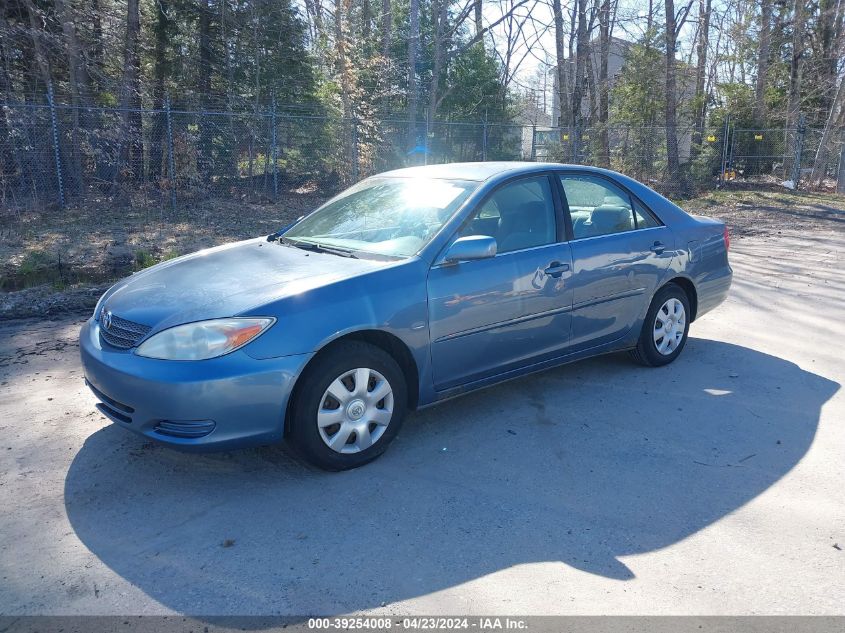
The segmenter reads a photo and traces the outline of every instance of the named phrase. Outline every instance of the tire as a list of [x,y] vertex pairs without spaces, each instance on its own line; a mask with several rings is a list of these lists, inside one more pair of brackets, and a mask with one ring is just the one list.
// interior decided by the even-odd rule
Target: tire
[[[340,471],[362,466],[382,454],[401,428],[407,409],[407,387],[403,372],[393,357],[380,348],[359,341],[340,342],[316,357],[300,378],[293,395],[288,437],[295,450],[310,463],[325,470]],[[360,385],[366,381],[366,392]],[[385,393],[378,401],[374,399]]]
[[[637,345],[630,353],[633,359],[644,366],[657,367],[671,363],[680,355],[688,339],[690,309],[689,300],[684,290],[676,284],[669,283],[658,291],[653,298],[645,318]],[[658,339],[658,315],[670,326],[670,330],[663,329],[664,337]],[[682,308],[682,313],[678,307],[678,303]],[[682,324],[679,315],[683,318]],[[673,314],[667,314],[671,310]]]

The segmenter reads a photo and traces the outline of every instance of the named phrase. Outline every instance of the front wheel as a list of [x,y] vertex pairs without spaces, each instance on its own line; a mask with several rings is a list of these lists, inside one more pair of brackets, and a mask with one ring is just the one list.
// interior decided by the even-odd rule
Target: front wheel
[[300,378],[291,409],[290,438],[296,449],[311,463],[326,470],[345,470],[360,466],[378,457],[397,434],[405,416],[407,404],[407,388],[403,373],[394,359],[382,349],[362,342],[351,341],[337,344],[316,359]]
[[676,359],[685,345],[688,336],[690,311],[689,300],[684,290],[671,282],[659,290],[654,297],[645,319],[637,346],[631,353],[632,357],[641,364],[654,367],[668,364]]

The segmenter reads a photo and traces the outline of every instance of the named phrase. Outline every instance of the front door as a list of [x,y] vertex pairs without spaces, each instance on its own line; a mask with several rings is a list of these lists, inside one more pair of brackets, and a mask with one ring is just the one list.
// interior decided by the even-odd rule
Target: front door
[[481,379],[562,353],[569,341],[572,294],[569,284],[572,263],[569,245],[562,240],[549,175],[522,178],[502,185],[482,202],[456,237],[467,235],[489,235],[497,240],[498,255],[488,259],[436,265],[430,271],[428,285],[432,365],[435,388],[441,390]]
[[674,254],[674,239],[670,229],[664,225],[638,201],[610,180],[600,176],[564,173],[560,177],[573,229],[572,253],[573,261],[573,301],[571,346],[574,351],[613,341],[627,335],[646,307]]

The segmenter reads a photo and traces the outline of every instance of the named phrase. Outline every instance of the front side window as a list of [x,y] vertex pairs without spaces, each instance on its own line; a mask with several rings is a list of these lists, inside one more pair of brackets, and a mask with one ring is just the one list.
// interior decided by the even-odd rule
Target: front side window
[[316,245],[360,253],[369,253],[392,256],[411,256],[427,244],[467,198],[478,186],[478,182],[426,178],[373,177],[353,186],[331,200],[287,231],[283,237],[295,244],[300,243]]
[[461,236],[474,235],[484,235],[494,237],[497,241],[497,252],[504,253],[551,244],[556,241],[556,229],[554,205],[549,180],[545,175],[520,180],[501,186],[489,197],[473,215],[461,231]]
[[566,197],[572,221],[575,239],[611,234],[634,230],[636,226],[629,195],[606,180],[589,176],[561,175],[561,181]]

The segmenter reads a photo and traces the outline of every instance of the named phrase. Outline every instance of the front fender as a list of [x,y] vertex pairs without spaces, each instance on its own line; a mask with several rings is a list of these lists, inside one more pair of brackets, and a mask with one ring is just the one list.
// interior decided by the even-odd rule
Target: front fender
[[336,339],[353,332],[364,330],[381,330],[394,335],[405,343],[419,363],[427,357],[428,341],[428,323],[426,285],[427,264],[417,259],[412,259],[403,265],[377,270],[280,299],[270,304],[255,307],[248,312],[255,315],[270,314],[277,317],[277,323],[263,335],[245,347],[246,353],[257,359],[261,359],[315,352]]

